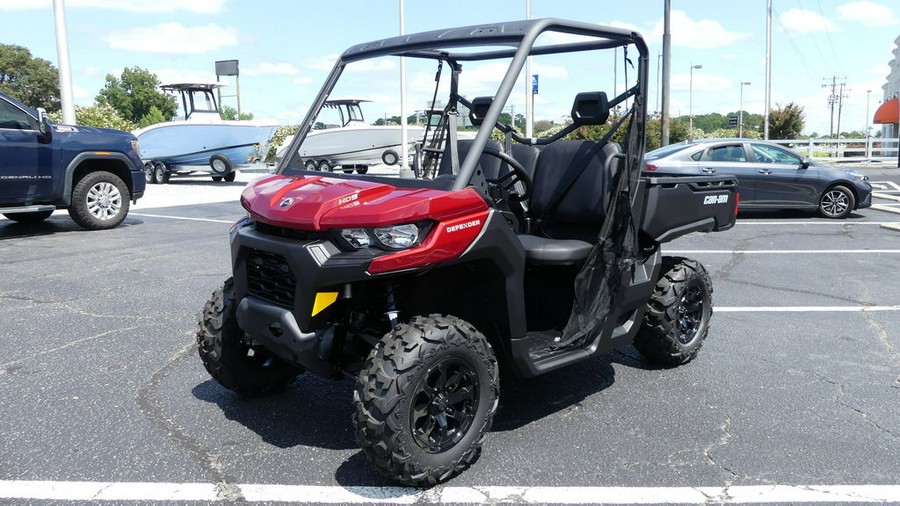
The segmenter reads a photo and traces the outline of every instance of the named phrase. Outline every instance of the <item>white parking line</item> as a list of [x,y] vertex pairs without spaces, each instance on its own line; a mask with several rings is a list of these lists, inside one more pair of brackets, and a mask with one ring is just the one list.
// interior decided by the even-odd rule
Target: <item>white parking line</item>
[[136,216],[171,219],[178,220],[196,221],[218,223],[223,223],[230,224],[235,222],[237,220],[220,220],[204,218],[185,217],[179,216],[173,216],[152,214],[142,213],[133,213],[133,212],[129,215]]
[[[900,501],[900,485],[786,485],[694,487],[438,487],[428,490],[398,487],[354,487],[253,484],[232,485],[245,502],[282,502],[296,504],[322,503],[361,504],[385,503],[398,504],[436,503],[475,504],[510,502],[532,504],[663,504],[796,503],[891,502]],[[98,501],[159,501],[170,502],[201,501],[208,502],[233,499],[217,494],[218,485],[209,483],[160,483],[17,481],[0,481],[0,498],[27,500]]]
[[891,306],[739,306],[729,307],[715,306],[714,311],[718,313],[721,312],[730,312],[734,313],[741,312],[871,312],[900,311],[900,305],[893,305]]
[[673,250],[663,249],[663,252],[667,254],[771,254],[781,255],[796,254],[806,255],[815,254],[852,254],[856,255],[865,254],[896,254],[900,253],[900,249],[858,249],[836,250],[735,250]]

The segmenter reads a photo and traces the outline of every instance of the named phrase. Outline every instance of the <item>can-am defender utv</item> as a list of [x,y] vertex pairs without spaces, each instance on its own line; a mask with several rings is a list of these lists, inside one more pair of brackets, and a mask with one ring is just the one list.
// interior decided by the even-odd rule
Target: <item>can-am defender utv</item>
[[[669,366],[691,361],[707,335],[712,309],[710,278],[700,262],[661,255],[660,244],[688,233],[724,230],[734,225],[737,198],[733,177],[642,178],[648,75],[647,48],[639,33],[552,18],[449,29],[401,36],[353,46],[340,56],[275,174],[245,188],[240,202],[249,214],[230,230],[233,277],[211,296],[201,315],[197,337],[201,360],[216,382],[243,395],[258,395],[284,387],[304,370],[328,378],[355,377],[353,426],[365,455],[385,475],[406,484],[430,485],[450,478],[475,462],[498,405],[498,363],[525,377],[539,375],[630,343],[649,359]],[[436,112],[412,157],[417,178],[308,172],[297,153],[310,129],[322,126],[316,115],[346,75],[360,87],[377,84],[376,70],[398,68],[378,63],[390,56],[430,65],[428,73],[411,74],[411,83],[429,112]],[[543,137],[528,138],[501,121],[528,56],[538,57],[547,74],[546,84],[574,90],[568,124]],[[614,48],[621,48],[633,80],[611,99],[600,87],[616,88],[607,65]],[[566,75],[549,64],[557,58],[571,65]],[[494,75],[499,84],[484,96],[485,81]],[[596,141],[578,133],[593,130]],[[605,78],[588,79],[592,69]],[[364,71],[347,74],[355,64]]]

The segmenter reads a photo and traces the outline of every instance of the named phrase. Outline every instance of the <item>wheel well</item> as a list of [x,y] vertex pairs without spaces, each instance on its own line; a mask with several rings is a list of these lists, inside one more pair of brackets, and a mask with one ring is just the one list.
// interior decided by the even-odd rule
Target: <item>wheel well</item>
[[407,315],[450,314],[469,322],[485,335],[496,350],[509,348],[501,336],[510,336],[509,311],[503,273],[489,261],[483,260],[448,266],[431,270],[408,280],[403,291],[405,296],[401,303],[401,308]]
[[84,177],[88,174],[93,172],[104,171],[112,173],[118,176],[125,184],[128,189],[130,195],[134,194],[133,182],[130,176],[130,170],[124,162],[114,159],[87,159],[80,163],[73,172],[72,181],[72,189]]

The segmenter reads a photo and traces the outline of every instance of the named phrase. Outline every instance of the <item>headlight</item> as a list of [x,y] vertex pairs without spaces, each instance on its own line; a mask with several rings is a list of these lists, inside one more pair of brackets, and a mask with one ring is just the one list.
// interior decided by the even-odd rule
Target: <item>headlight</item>
[[371,238],[365,229],[359,228],[354,228],[350,229],[342,229],[340,232],[341,237],[352,247],[356,249],[362,249],[370,246],[372,241]]
[[139,153],[139,142],[137,138],[131,140],[131,146],[132,150],[136,153]]
[[351,248],[357,250],[372,247],[388,250],[402,250],[411,248],[419,245],[432,226],[427,222],[419,222],[371,228],[353,228],[339,229],[338,233],[343,249]]
[[373,230],[375,236],[382,245],[391,249],[406,249],[416,244],[419,238],[419,227],[415,224],[404,224],[387,227],[377,228]]

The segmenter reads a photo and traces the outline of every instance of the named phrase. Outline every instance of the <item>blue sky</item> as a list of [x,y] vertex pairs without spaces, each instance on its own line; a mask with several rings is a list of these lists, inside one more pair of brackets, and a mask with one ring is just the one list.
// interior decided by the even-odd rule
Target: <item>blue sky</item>
[[[399,34],[399,0],[253,0],[65,0],[73,83],[78,104],[89,105],[103,85],[106,73],[119,75],[123,68],[135,66],[151,70],[164,82],[194,80],[215,81],[214,61],[234,58],[240,60],[242,109],[283,124],[298,123],[338,53],[356,43]],[[829,133],[830,112],[827,99],[832,76],[845,83],[841,130],[864,130],[868,97],[870,117],[881,100],[900,27],[900,6],[892,0],[857,1],[841,0],[774,0],[772,105],[794,102],[804,106],[807,118],[806,132]],[[751,82],[743,87],[743,106],[746,111],[763,113],[764,101],[766,0],[672,0],[671,115],[688,114],[689,102],[694,114],[737,111],[741,98],[741,82]],[[661,52],[663,0],[532,0],[532,17],[559,17],[637,29],[647,39],[651,53],[650,111],[657,109],[657,55]],[[405,0],[406,32],[526,18],[526,0],[455,0],[451,2]],[[23,45],[35,55],[57,63],[52,0],[0,0],[0,43]],[[703,67],[689,75],[692,63]],[[549,100],[553,90],[542,91]]]

